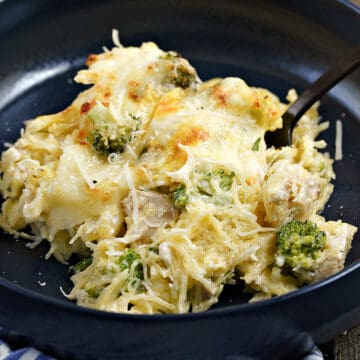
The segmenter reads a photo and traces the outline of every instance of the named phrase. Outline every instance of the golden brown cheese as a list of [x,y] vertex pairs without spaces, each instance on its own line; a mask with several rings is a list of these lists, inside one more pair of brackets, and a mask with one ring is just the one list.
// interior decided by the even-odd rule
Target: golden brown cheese
[[[294,145],[278,150],[266,147],[264,133],[282,126],[281,115],[287,106],[268,90],[249,87],[243,80],[231,77],[202,82],[191,65],[177,53],[161,51],[154,43],[145,43],[140,48],[118,46],[101,54],[91,54],[86,61],[88,69],[79,71],[74,80],[93,86],[81,93],[68,108],[57,114],[41,116],[28,122],[21,138],[2,155],[0,188],[4,199],[0,220],[0,225],[8,232],[34,240],[34,246],[43,239],[50,241],[48,256],[53,255],[62,262],[67,261],[71,255],[92,256],[77,265],[72,279],[75,287],[68,296],[82,305],[117,312],[146,313],[177,313],[206,310],[217,301],[225,285],[243,281],[254,293],[254,301],[286,293],[303,284],[295,277],[284,272],[274,263],[277,250],[276,233],[281,225],[294,218],[313,221],[327,234],[327,243],[314,271],[301,274],[306,281],[311,282],[342,269],[356,228],[340,221],[327,222],[319,214],[334,189],[330,182],[334,177],[330,156],[319,151],[326,143],[314,140],[328,124],[319,122],[316,105],[303,116],[294,132]],[[296,100],[296,92],[289,91],[289,102]],[[21,233],[29,225],[33,234]]]

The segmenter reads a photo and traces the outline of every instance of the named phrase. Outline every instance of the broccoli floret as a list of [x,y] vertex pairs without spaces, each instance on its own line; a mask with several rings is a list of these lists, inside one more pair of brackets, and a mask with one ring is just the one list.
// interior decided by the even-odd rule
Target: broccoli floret
[[159,254],[159,250],[158,246],[150,246],[149,249],[149,251],[157,255]]
[[232,185],[233,179],[235,177],[235,173],[233,172],[229,173],[231,174],[227,174],[223,171],[225,170],[219,170],[215,172],[215,175],[219,176],[220,180],[219,184],[220,188],[224,191],[229,191]]
[[107,126],[102,126],[102,128],[94,130],[92,134],[92,145],[97,152],[101,154],[106,156],[112,153],[120,153],[124,152],[125,146],[131,138],[131,130],[125,127],[120,128],[116,129],[112,129]]
[[205,195],[212,196],[216,195],[218,186],[222,191],[229,191],[232,185],[233,179],[235,175],[234,171],[228,174],[222,169],[220,169],[213,172],[209,172],[205,174],[199,182],[198,187],[199,192]]
[[124,152],[126,144],[132,140],[132,128],[119,125],[113,117],[109,109],[100,103],[98,103],[88,112],[87,116],[93,121],[93,130],[88,138],[93,147],[100,155],[107,156],[111,153],[120,153]]
[[212,176],[212,172],[208,172],[201,178],[197,185],[198,189],[199,192],[204,195],[212,196],[214,192],[214,190],[211,185],[210,180]]
[[186,191],[186,186],[183,184],[179,184],[174,193],[173,192],[174,203],[175,207],[180,210],[186,209],[185,208],[189,200],[189,196]]
[[178,87],[186,89],[196,84],[198,80],[196,72],[188,63],[185,59],[182,58],[180,54],[170,51],[159,57],[162,60],[164,60],[165,69],[168,71],[164,78],[164,82],[173,84]]
[[100,296],[101,290],[94,287],[88,287],[90,288],[86,288],[85,290],[90,298],[96,299]]
[[177,66],[172,74],[170,79],[173,84],[178,87],[185,89],[191,86],[196,80],[196,76],[194,72],[192,71],[187,67],[181,64]]
[[82,271],[89,267],[92,263],[93,259],[92,256],[91,256],[84,258],[77,263],[71,267],[71,270],[75,273],[81,272]]
[[128,270],[129,272],[134,262],[136,262],[131,275],[131,279],[129,279],[131,285],[137,289],[139,290],[142,288],[141,283],[144,279],[143,266],[140,260],[142,259],[140,257],[134,250],[130,249],[126,249],[122,256],[120,258],[118,263],[120,270],[121,271]]
[[160,55],[160,59],[167,60],[172,60],[177,58],[181,58],[181,55],[178,53],[174,51],[168,51],[168,52],[161,56]]
[[319,230],[316,224],[309,221],[302,222],[294,219],[282,226],[279,230],[277,234],[276,244],[278,248],[275,258],[275,262],[278,267],[282,267],[284,266],[291,271],[300,268],[304,270],[315,270],[317,264],[316,261],[320,257],[327,238],[325,232]]

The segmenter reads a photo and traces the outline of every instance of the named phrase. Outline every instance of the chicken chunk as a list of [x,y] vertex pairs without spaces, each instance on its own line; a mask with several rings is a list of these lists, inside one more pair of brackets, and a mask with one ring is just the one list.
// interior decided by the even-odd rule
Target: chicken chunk
[[323,253],[322,260],[314,275],[313,282],[317,281],[332,275],[339,271],[341,271],[344,267],[346,257],[351,247],[351,241],[358,228],[348,224],[344,223],[340,221],[329,221],[319,226],[327,235],[327,241]]
[[136,190],[135,197],[132,191],[129,193],[128,197],[123,200],[124,209],[127,216],[126,221],[128,228],[126,235],[136,238],[136,240],[141,239],[150,238],[155,233],[158,228],[174,219],[176,213],[172,201],[165,195],[152,191],[148,191]]
[[292,164],[285,160],[281,160],[276,163],[270,168],[269,175],[263,189],[263,200],[266,213],[265,220],[273,226],[280,226],[286,222],[294,218],[301,220],[305,220],[311,214],[317,211],[321,205],[318,201],[320,193],[325,185],[323,179],[312,175],[301,166],[297,164]]

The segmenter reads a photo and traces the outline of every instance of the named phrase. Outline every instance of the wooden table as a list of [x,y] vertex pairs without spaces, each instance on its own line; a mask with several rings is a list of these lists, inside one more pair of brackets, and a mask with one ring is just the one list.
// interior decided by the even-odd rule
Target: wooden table
[[[322,350],[325,360],[360,360],[360,326],[354,328],[349,330],[344,334],[337,336],[333,342],[320,346],[321,351]],[[360,0],[350,0],[356,5],[360,6]]]
[[360,326],[359,326],[347,331],[345,334],[338,335],[334,341],[323,345],[319,346],[324,356],[324,360],[360,360]]

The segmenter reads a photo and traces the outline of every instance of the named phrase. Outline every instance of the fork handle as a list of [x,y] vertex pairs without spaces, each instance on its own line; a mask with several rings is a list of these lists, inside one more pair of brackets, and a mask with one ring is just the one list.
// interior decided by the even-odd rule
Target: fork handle
[[297,99],[286,111],[283,115],[284,128],[285,127],[292,130],[301,117],[312,105],[341,80],[347,76],[360,65],[360,45],[351,51],[350,55],[348,55],[333,66],[319,78],[305,91]]

